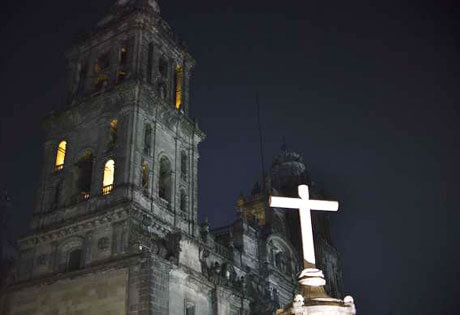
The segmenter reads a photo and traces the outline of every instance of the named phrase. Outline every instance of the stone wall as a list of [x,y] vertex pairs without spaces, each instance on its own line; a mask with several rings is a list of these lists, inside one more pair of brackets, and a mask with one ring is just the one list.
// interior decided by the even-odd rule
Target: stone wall
[[88,315],[111,314],[126,314],[127,286],[128,273],[126,269],[121,269],[82,276],[75,279],[60,280],[52,284],[36,287],[31,287],[11,294],[10,304],[9,308],[8,315],[26,315],[30,314],[39,315],[59,315],[63,314],[70,315],[76,315],[83,314]]

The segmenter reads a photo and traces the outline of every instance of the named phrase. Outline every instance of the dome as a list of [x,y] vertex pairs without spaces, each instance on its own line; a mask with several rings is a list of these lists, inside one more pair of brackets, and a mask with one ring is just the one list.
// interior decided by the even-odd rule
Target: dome
[[307,169],[303,161],[301,154],[295,152],[289,151],[284,144],[281,151],[273,160],[271,171],[271,182],[272,188],[276,189],[278,192],[283,194],[297,196],[297,187],[301,184],[310,184],[310,180],[308,174]]

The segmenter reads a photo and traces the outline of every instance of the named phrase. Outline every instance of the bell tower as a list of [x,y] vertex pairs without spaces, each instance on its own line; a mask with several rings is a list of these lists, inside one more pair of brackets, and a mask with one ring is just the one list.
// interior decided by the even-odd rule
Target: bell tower
[[195,62],[183,43],[177,39],[166,22],[161,18],[158,3],[154,0],[118,0],[91,33],[79,37],[79,42],[67,53],[68,67],[68,104],[64,110],[49,114],[43,121],[46,137],[42,177],[33,225],[35,229],[93,212],[121,201],[128,201],[154,217],[161,218],[161,223],[190,234],[195,234],[197,218],[197,188],[198,144],[205,138],[204,134],[189,117],[191,72]]
[[[197,212],[197,179],[199,154],[198,147],[205,135],[190,117],[190,77],[195,61],[161,16],[156,0],[118,0],[92,31],[81,37],[67,53],[67,105],[60,110],[49,113],[42,121],[44,133],[43,157],[36,204],[29,233],[18,240],[19,256],[15,271],[16,281],[10,288],[10,295],[7,300],[13,315],[26,308],[29,313],[58,313],[57,309],[68,310],[78,303],[80,311],[90,314],[167,314],[169,305],[169,273],[179,262],[181,239],[195,240],[198,235]],[[44,281],[47,285],[36,292],[36,281]],[[72,306],[65,296],[72,297]],[[31,303],[22,303],[25,297]],[[39,297],[31,300],[25,296]],[[81,290],[83,283],[88,290]],[[51,284],[61,281],[59,286]]]

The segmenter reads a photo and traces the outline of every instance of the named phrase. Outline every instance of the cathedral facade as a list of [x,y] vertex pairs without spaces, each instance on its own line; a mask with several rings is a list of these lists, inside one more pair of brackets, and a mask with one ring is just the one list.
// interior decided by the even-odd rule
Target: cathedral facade
[[[0,301],[2,314],[154,314],[158,315],[271,314],[288,303],[298,290],[297,275],[302,266],[297,211],[268,208],[268,194],[296,195],[298,184],[310,184],[314,198],[323,195],[311,180],[301,156],[284,148],[274,160],[270,171],[262,183],[246,196],[240,195],[236,203],[240,218],[228,226],[212,229],[207,223],[199,224],[197,195],[198,183],[199,144],[205,139],[205,134],[189,116],[191,74],[195,61],[183,43],[176,38],[167,23],[161,18],[159,6],[155,0],[118,0],[89,35],[82,37],[68,53],[68,104],[65,109],[48,114],[43,121],[45,136],[41,177],[30,232],[18,241],[19,254],[14,272]],[[338,253],[331,244],[326,215],[315,214],[313,218],[318,265],[326,273],[329,295],[341,298],[341,277]]]

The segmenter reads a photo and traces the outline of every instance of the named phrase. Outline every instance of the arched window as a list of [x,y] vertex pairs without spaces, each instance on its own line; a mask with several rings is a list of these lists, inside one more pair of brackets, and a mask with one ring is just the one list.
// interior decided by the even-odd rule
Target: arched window
[[93,154],[88,150],[79,160],[76,165],[78,169],[78,175],[77,182],[78,192],[80,195],[80,199],[84,200],[88,199],[90,195],[92,178],[93,164]]
[[279,305],[279,297],[278,292],[276,288],[274,288],[273,291],[273,300],[278,307]]
[[152,83],[152,76],[154,52],[154,45],[152,41],[148,46],[148,52],[147,71],[147,82]]
[[61,141],[58,145],[55,164],[55,169],[58,170],[62,170],[64,166],[66,153],[67,142],[65,141]]
[[116,142],[118,133],[118,121],[115,119],[111,121],[110,126],[110,134],[109,145],[109,149],[113,148]]
[[143,163],[142,168],[142,179],[141,184],[144,189],[148,189],[149,183],[149,168],[147,164],[145,163]]
[[69,253],[69,256],[67,266],[67,271],[73,271],[77,270],[81,268],[82,252],[82,250],[80,249],[75,249]]
[[115,164],[114,160],[110,160],[106,162],[104,169],[103,184],[103,188],[102,193],[103,195],[107,195],[111,193],[113,189],[115,170]]
[[159,72],[162,78],[167,78],[168,76],[168,63],[165,57],[161,57],[159,61]]
[[181,155],[181,178],[184,180],[188,179],[187,178],[187,174],[188,170],[187,165],[188,167],[188,158],[186,153],[184,152],[182,152]]
[[183,96],[182,89],[183,91],[183,71],[182,67],[178,66],[177,66],[175,70],[175,75],[174,79],[175,87],[174,92],[175,90],[175,107],[177,110],[181,109]]
[[146,154],[150,154],[151,145],[152,133],[152,129],[150,124],[147,124],[145,128],[144,141],[144,153]]
[[128,73],[127,71],[128,57],[128,50],[127,45],[128,44],[124,43],[120,46],[119,56],[119,60],[118,77],[118,82],[123,81],[126,77]]
[[171,190],[172,186],[171,165],[170,161],[165,157],[162,157],[160,161],[159,182],[159,197],[169,202],[171,202]]
[[106,53],[101,55],[95,60],[94,67],[93,69],[95,78],[95,92],[99,92],[100,91],[108,84],[110,68],[110,57],[109,53]]
[[188,211],[187,210],[187,197],[186,193],[184,189],[181,189],[180,196],[180,210],[184,212]]

